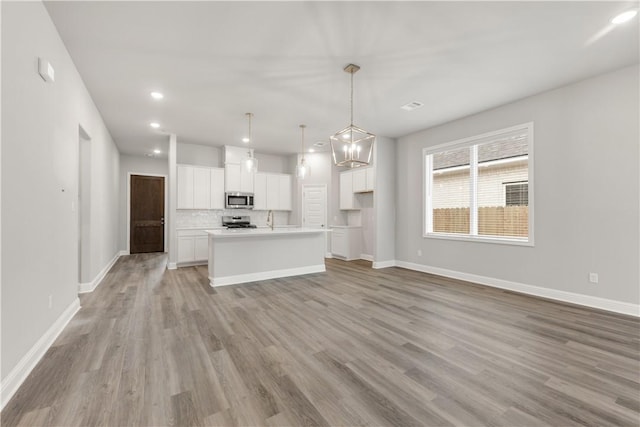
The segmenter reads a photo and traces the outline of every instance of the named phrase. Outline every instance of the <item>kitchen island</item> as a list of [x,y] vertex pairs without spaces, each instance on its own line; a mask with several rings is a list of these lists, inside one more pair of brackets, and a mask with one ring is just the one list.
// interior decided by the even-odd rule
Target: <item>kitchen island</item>
[[209,244],[208,273],[211,286],[222,286],[325,271],[325,229],[299,228],[259,228],[250,229],[208,230]]

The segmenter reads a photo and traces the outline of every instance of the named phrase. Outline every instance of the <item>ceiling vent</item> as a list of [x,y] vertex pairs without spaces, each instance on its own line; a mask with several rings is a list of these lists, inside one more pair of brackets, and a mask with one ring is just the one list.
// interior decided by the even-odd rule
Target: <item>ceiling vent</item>
[[405,110],[406,111],[412,111],[416,109],[420,108],[424,106],[424,103],[417,101],[413,101],[402,106],[401,109]]
[[323,147],[328,143],[325,141],[318,141],[313,144],[313,145],[317,147]]

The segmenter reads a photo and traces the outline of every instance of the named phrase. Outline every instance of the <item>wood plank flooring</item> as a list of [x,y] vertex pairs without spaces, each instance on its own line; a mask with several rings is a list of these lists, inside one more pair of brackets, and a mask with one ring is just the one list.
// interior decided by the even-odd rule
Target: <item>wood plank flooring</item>
[[640,426],[640,323],[638,319],[535,298],[398,268],[372,270],[369,263],[327,260],[327,272],[214,289],[208,286],[206,266],[165,271],[165,255],[141,254],[121,258],[95,292],[81,296],[82,307],[1,414],[3,426],[201,426],[450,426]]

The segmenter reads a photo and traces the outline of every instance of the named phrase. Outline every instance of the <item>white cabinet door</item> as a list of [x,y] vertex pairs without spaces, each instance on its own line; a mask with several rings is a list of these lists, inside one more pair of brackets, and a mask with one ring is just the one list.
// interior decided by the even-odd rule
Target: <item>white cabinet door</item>
[[194,203],[194,171],[192,166],[179,165],[177,168],[177,209],[193,209]]
[[195,238],[191,236],[177,238],[178,248],[178,263],[191,262],[195,261]]
[[254,190],[254,210],[267,210],[267,174],[263,173],[256,173],[255,177]]
[[345,210],[354,209],[353,177],[353,172],[342,172],[340,175],[340,209]]
[[292,210],[292,182],[291,175],[279,175],[279,196],[278,210]]
[[354,193],[366,191],[366,175],[367,169],[358,168],[352,172],[353,176],[353,180],[352,185]]
[[225,192],[241,192],[242,190],[240,178],[241,172],[241,165],[239,164],[225,163]]
[[247,193],[254,193],[254,179],[255,173],[247,170],[248,169],[241,164],[240,171],[240,189],[239,191]]
[[210,193],[210,209],[225,209],[224,183],[224,169],[218,168],[211,168]]
[[369,191],[374,191],[375,187],[375,171],[374,167],[370,167],[366,169],[366,190]]
[[331,236],[331,248],[332,254],[342,257],[346,257],[347,253],[347,248],[346,233],[342,230],[332,229]]
[[271,174],[266,174],[266,209],[271,210],[275,210],[279,209],[279,194],[280,184],[279,175]]
[[208,260],[208,236],[206,235],[204,236],[198,236],[194,238],[194,261],[201,261]]
[[347,228],[332,228],[331,233],[332,244],[331,247],[332,254],[337,257],[347,260],[360,259],[361,253],[362,227],[349,227]]
[[193,167],[193,209],[210,209],[211,199],[211,175],[210,168],[204,167]]

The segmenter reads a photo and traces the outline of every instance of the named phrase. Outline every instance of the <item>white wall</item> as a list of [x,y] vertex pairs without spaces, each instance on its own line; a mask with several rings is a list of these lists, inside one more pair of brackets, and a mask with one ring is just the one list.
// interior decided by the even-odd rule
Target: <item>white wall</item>
[[129,181],[128,178],[129,173],[138,174],[165,175],[168,180],[168,160],[164,159],[141,156],[135,156],[120,154],[120,175],[119,220],[120,228],[119,249],[126,250],[128,246],[127,224],[129,220],[128,216],[128,202],[127,198]]
[[376,138],[375,153],[376,163],[374,201],[375,216],[374,221],[375,225],[374,242],[375,247],[374,258],[374,266],[382,266],[386,263],[393,262],[396,252],[395,230],[396,220],[396,212],[405,209],[405,201],[396,195],[396,183],[397,175],[402,173],[404,166],[396,168],[396,140],[380,136]]
[[207,146],[195,144],[181,143],[177,143],[177,163],[210,167],[224,167],[224,160],[223,149],[220,147]]
[[[91,139],[91,234],[90,267],[92,276],[97,275],[118,252],[119,153],[42,3],[38,2],[2,2],[2,196],[2,354],[3,397],[7,377],[12,377],[19,362],[45,334],[66,309],[77,304],[78,280],[78,215],[77,210],[79,170],[79,125],[85,130]],[[45,83],[37,73],[37,57],[47,58],[55,69],[55,83]],[[49,296],[53,304],[49,308]]]
[[[400,202],[396,232],[396,260],[557,290],[634,304],[640,303],[639,272],[639,140],[638,69],[636,65],[544,93],[443,125],[400,138],[397,145],[397,195]],[[423,193],[422,148],[508,127],[530,121],[534,122],[534,195],[535,247],[430,239],[422,237]],[[599,272],[600,284],[591,284],[588,280],[588,272]],[[419,248],[424,255],[416,255]]]

